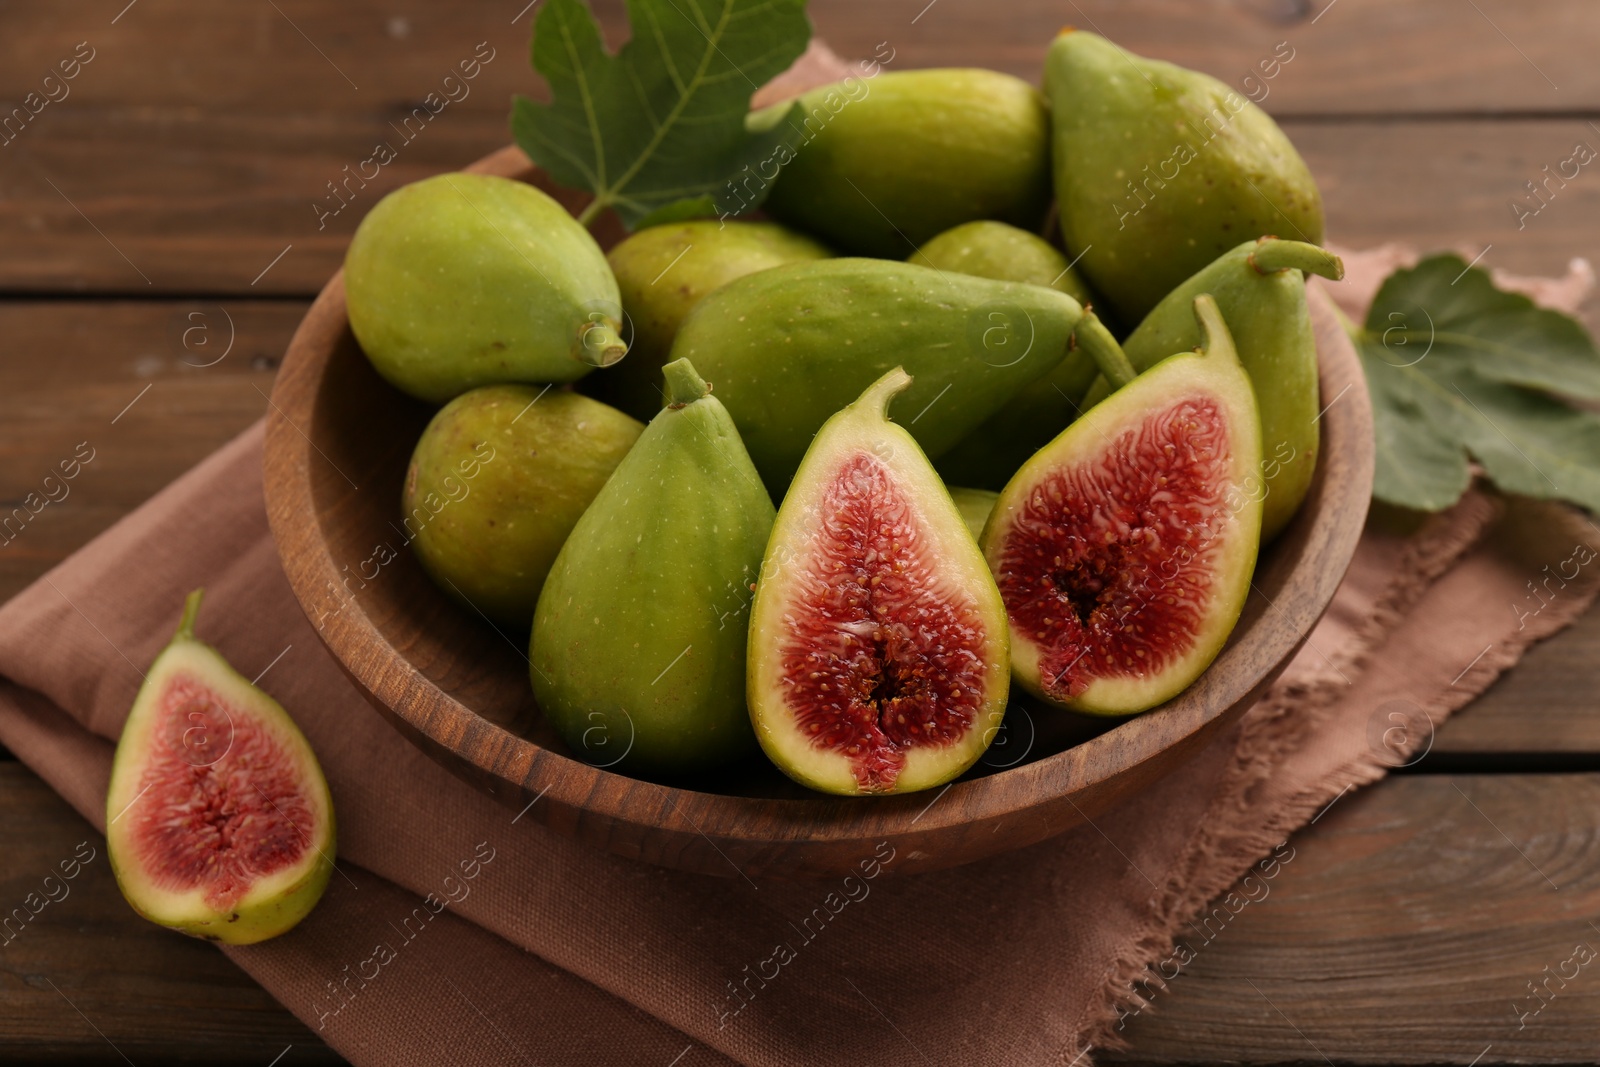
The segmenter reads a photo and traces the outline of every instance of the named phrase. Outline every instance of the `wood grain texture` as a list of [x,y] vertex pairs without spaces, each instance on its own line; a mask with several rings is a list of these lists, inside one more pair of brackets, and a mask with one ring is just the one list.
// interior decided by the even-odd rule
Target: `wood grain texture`
[[[1064,24],[1098,32],[1137,53],[1205,71],[1256,99],[1274,115],[1391,115],[1442,111],[1491,113],[1594,109],[1600,102],[1600,73],[1586,57],[1589,46],[1572,30],[1593,16],[1582,0],[1518,4],[1508,0],[1475,0],[1475,6],[1450,0],[1220,0],[1200,4],[1187,0],[1022,0],[1000,6],[986,0],[892,0],[871,5],[872,15],[863,18],[857,0],[813,0],[810,9],[819,30],[842,55],[867,55],[884,39],[897,49],[896,63],[918,67],[985,64],[1037,83],[1044,49]],[[1268,80],[1260,76],[1280,44],[1286,42],[1293,56]]]
[[[812,877],[847,873],[862,852],[887,839],[905,858],[901,874],[948,867],[1037,842],[1080,824],[1187,758],[1258,698],[1287,663],[1328,605],[1348,565],[1365,520],[1373,473],[1371,413],[1357,358],[1320,288],[1309,288],[1325,395],[1354,398],[1326,413],[1316,476],[1296,519],[1260,558],[1246,606],[1227,646],[1199,680],[1166,705],[1087,737],[1038,737],[1021,765],[976,768],[934,797],[834,798],[805,793],[760,759],[731,783],[658,784],[616,774],[575,760],[538,714],[528,685],[522,635],[498,634],[431,584],[408,551],[368,582],[351,570],[380,544],[405,543],[395,509],[407,459],[431,410],[382,382],[357,346],[346,319],[342,276],[336,276],[308,313],[290,346],[274,390],[264,458],[268,516],[290,584],[321,638],[358,686],[399,730],[446,766],[514,808],[543,797],[532,817],[592,845],[649,863],[722,876]],[[513,147],[469,169],[538,181],[540,176]]]
[[[335,270],[358,219],[385,193],[411,180],[462,165],[505,143],[508,97],[541,91],[525,60],[531,13],[513,25],[500,0],[450,5],[286,2],[240,18],[189,0],[144,0],[113,27],[39,8],[6,13],[9,34],[0,43],[0,101],[17,102],[86,35],[97,52],[60,103],[49,105],[0,150],[0,291],[314,294]],[[1352,248],[1405,239],[1427,248],[1495,245],[1483,262],[1526,272],[1559,273],[1573,252],[1600,246],[1600,180],[1584,170],[1520,231],[1510,203],[1583,141],[1600,148],[1600,137],[1585,116],[1600,107],[1600,69],[1588,60],[1585,36],[1563,29],[1580,17],[1581,0],[1515,7],[1504,0],[1435,0],[1399,5],[1377,0],[1341,0],[1332,8],[1290,0],[1239,0],[1229,3],[1016,0],[1002,17],[978,0],[859,3],[820,0],[811,7],[819,31],[843,54],[871,54],[881,40],[897,50],[891,68],[983,63],[1036,80],[1044,49],[1064,19],[1099,28],[1137,51],[1181,62],[1237,81],[1287,39],[1296,56],[1263,88],[1324,189],[1331,236]],[[482,41],[496,58],[409,142],[396,127]],[[333,205],[326,183],[341,181],[381,141],[393,144],[399,157],[369,182],[351,186],[350,205],[320,224],[314,204]],[[621,36],[618,2],[596,4],[614,40]],[[1494,122],[1481,116],[1507,111],[1540,121]],[[1422,113],[1443,110],[1458,118],[1442,123]],[[1530,60],[1563,87],[1551,91]]]
[[[273,301],[96,301],[0,301],[0,334],[6,350],[0,365],[0,527],[0,600],[16,593],[264,413],[277,366],[306,303]],[[62,481],[60,463],[72,460],[85,443],[93,456],[73,479]]]
[[[1136,52],[1206,71],[1246,92],[1244,77],[1287,40],[1295,53],[1260,98],[1268,109],[1281,114],[1579,111],[1600,109],[1600,78],[1579,28],[1592,10],[1585,0],[1549,0],[1527,5],[1508,0],[1411,0],[1218,0],[1200,5],[1186,0],[1008,0],[1003,8],[985,0],[811,0],[809,11],[818,31],[843,55],[870,55],[881,40],[895,48],[897,67],[986,65],[1036,82],[1044,49],[1065,23],[1102,33]],[[508,94],[535,86],[525,58],[534,13],[513,0],[460,0],[446,5],[417,0],[355,0],[337,5],[291,0],[240,10],[185,0],[145,0],[111,24],[124,4],[110,1],[66,11],[46,6],[9,10],[0,100],[15,102],[79,42],[88,40],[97,53],[63,104],[121,107],[132,101],[153,108],[263,114],[354,112],[417,101],[482,40],[501,51],[463,106],[486,111],[501,109]],[[592,0],[613,46],[626,36],[621,0]]]
[[[1317,1048],[1336,1064],[1434,1063],[1494,1065],[1592,1063],[1599,1048],[1592,1021],[1600,1015],[1600,975],[1589,965],[1519,1031],[1512,1003],[1532,1004],[1526,986],[1568,959],[1577,940],[1600,949],[1600,873],[1594,812],[1600,809],[1600,775],[1573,776],[1427,776],[1400,778],[1346,798],[1290,843],[1293,852],[1263,898],[1189,938],[1196,958],[1122,1030],[1133,1051],[1095,1053],[1099,1062],[1160,1065],[1208,1062],[1258,1064],[1325,1063]],[[55,983],[133,1062],[266,1064],[288,1044],[295,1047],[283,1064],[341,1062],[213,948],[172,935],[136,918],[117,892],[101,854],[73,881],[70,897],[48,906],[0,956],[0,1062],[124,1063],[45,980]],[[24,768],[0,765],[0,847],[7,849],[0,902],[17,905],[82,840],[102,844],[85,822]],[[1517,848],[1556,883],[1553,891]]]
[[[387,124],[354,120],[282,121],[257,117],[196,120],[194,129],[149,119],[107,122],[94,114],[64,118],[27,148],[28,168],[0,155],[0,236],[9,250],[0,260],[0,290],[313,295],[342,263],[343,251],[361,216],[383,195],[404,183],[461,166],[507,141],[503,118],[446,112],[319,232],[314,207],[327,181],[368,154]],[[1284,123],[1323,189],[1330,238],[1355,249],[1402,240],[1428,250],[1464,247],[1470,257],[1492,244],[1482,263],[1528,273],[1561,274],[1571,256],[1600,247],[1600,176],[1583,171],[1520,229],[1512,201],[1533,204],[1523,184],[1560,165],[1580,139],[1600,148],[1600,138],[1579,119],[1551,119],[1510,124],[1487,121]],[[126,162],[111,172],[98,164],[107,152]]]
[[1522,762],[1518,757],[1600,757],[1600,716],[1597,712],[1595,688],[1596,664],[1600,662],[1600,609],[1592,609],[1578,618],[1570,628],[1528,651],[1524,659],[1480,697],[1440,726],[1429,758],[1449,757],[1484,764]]
[[[30,917],[25,924],[14,919],[0,936],[0,1063],[138,1063],[266,1065],[289,1045],[295,1046],[284,1065],[344,1062],[213,946],[169,932],[139,918],[121,897],[105,854],[103,838],[47,786],[19,764],[0,764],[0,846],[6,857],[0,868],[0,907],[8,917],[19,907]],[[61,862],[92,854],[71,880],[61,880]],[[30,908],[29,893],[44,902],[35,915]]]
[[[1233,918],[1229,911],[1187,939],[1195,958],[1123,1031],[1133,1051],[1098,1055],[1103,1062],[1156,1065],[1203,1062],[1376,1064],[1473,1063],[1588,1064],[1600,1054],[1600,958],[1581,967],[1566,964],[1580,943],[1600,955],[1600,839],[1595,832],[1595,812],[1600,810],[1600,775],[1546,776],[1426,776],[1399,778],[1346,798],[1291,842],[1295,857]],[[1530,995],[1529,982],[1541,987],[1541,1000]],[[1550,980],[1561,969],[1576,978]]]

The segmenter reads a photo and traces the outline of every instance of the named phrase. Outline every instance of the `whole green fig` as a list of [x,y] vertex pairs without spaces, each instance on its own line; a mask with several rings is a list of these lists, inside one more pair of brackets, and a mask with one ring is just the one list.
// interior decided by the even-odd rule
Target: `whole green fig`
[[623,307],[634,329],[627,359],[586,381],[584,389],[638,418],[649,420],[662,404],[661,374],[681,321],[705,295],[735,278],[781,264],[829,257],[833,254],[823,244],[774,222],[732,221],[694,221],[650,227],[637,232],[614,247],[607,258],[617,280]]
[[785,265],[737,279],[705,298],[683,322],[673,348],[674,358],[689,358],[712,383],[733,419],[756,466],[776,496],[787,485],[818,428],[893,367],[903,366],[915,381],[894,399],[895,413],[929,456],[937,456],[968,434],[1018,392],[1057,366],[1085,312],[1076,300],[1054,289],[940,272],[927,267],[881,260],[843,258]]
[[1085,305],[1095,302],[1091,290],[1063,253],[1037,234],[1005,223],[991,220],[979,220],[958,225],[933,237],[907,257],[907,261],[941,270],[1000,280],[1023,282],[1059,289]]
[[494,176],[452,173],[413,183],[386,195],[361,222],[347,252],[344,274],[347,307],[352,330],[375,369],[394,386],[422,400],[440,403],[479,385],[507,382],[565,382],[619,360],[626,351],[619,334],[621,306],[616,283],[595,240],[557,202],[531,185]]
[[498,385],[475,389],[453,400],[436,414],[417,443],[404,483],[402,527],[421,564],[443,589],[500,623],[521,631],[529,625],[545,578],[567,536],[644,428],[638,421],[595,400],[569,392],[524,385]]
[[[1087,349],[1073,350],[1035,386],[1020,391],[991,417],[942,456],[936,465],[945,480],[998,490],[1033,453],[1050,441],[1078,415],[1078,403],[1099,371]],[[960,225],[930,240],[908,261],[993,279],[1048,286],[1069,294],[1087,307],[1093,299],[1089,289],[1063,254],[1039,236],[1003,223],[982,221]]]
[[[1145,371],[1173,352],[1191,350],[1203,339],[1192,308],[1196,297],[1209,292],[1215,299],[1235,341],[1239,359],[1250,378],[1257,399],[1262,431],[1262,468],[1241,491],[1263,498],[1262,540],[1271,540],[1288,524],[1309,489],[1319,449],[1319,401],[1317,353],[1304,290],[1307,272],[1337,280],[1343,276],[1342,260],[1326,250],[1300,242],[1265,238],[1240,244],[1184,282],[1156,306],[1123,345],[1134,368]],[[1110,392],[1105,382],[1097,382],[1083,403],[1087,409]]]
[[1239,242],[1271,233],[1319,244],[1323,235],[1323,203],[1311,174],[1287,137],[1264,111],[1217,79],[1170,64],[1135,56],[1093,33],[1069,30],[1056,38],[1048,53],[1044,85],[1052,110],[1055,190],[1063,237],[1094,289],[1108,299],[1121,321],[1137,322],[1173,288]]
[[[763,207],[775,217],[823,237],[837,248],[862,255],[901,259],[922,242],[959,223],[988,218],[1034,228],[1042,222],[1049,199],[1049,119],[1039,91],[1013,76],[980,69],[932,69],[880,74],[872,80],[850,79],[803,94],[788,121],[797,132],[791,156],[784,161]],[[790,111],[786,102],[750,116],[752,125],[769,125]]]
[[530,653],[532,685],[542,711],[580,757],[597,764],[652,773],[684,772],[726,763],[756,749],[745,700],[745,661],[751,590],[776,513],[727,412],[687,361],[677,360],[665,366],[667,406],[657,414],[576,526],[553,566],[535,612]]

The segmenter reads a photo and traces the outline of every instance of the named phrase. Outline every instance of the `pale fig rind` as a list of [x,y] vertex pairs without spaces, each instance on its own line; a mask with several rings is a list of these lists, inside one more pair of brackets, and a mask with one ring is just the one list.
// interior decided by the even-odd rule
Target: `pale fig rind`
[[[1001,493],[982,537],[984,553],[1007,600],[1014,678],[1026,691],[1054,706],[1096,715],[1128,715],[1148,710],[1180,694],[1211,664],[1232,632],[1248,597],[1258,548],[1262,506],[1259,491],[1250,492],[1260,459],[1260,429],[1254,396],[1214,300],[1203,295],[1193,303],[1206,339],[1206,351],[1172,355],[1104,400],[1023,466]],[[1090,523],[1089,531],[1057,530],[1074,556],[1037,564],[1049,571],[1093,576],[1095,589],[1070,589],[1057,579],[1044,591],[1026,569],[1044,548],[1023,531],[1029,522],[1039,531],[1062,506],[1062,471],[1095,470],[1099,464],[1149,464],[1152,456],[1140,452],[1140,433],[1168,418],[1188,419],[1184,404],[1221,414],[1221,427],[1190,427],[1165,444],[1178,448],[1174,462],[1199,457],[1218,480],[1193,499],[1100,501],[1089,514],[1059,514],[1061,524]],[[1161,629],[1166,608],[1198,588],[1204,597],[1167,630]],[[1060,612],[1075,612],[1092,639],[1056,647],[1062,631],[1074,633]],[[1128,556],[1110,556],[1110,576],[1095,565],[1101,536],[1108,551],[1127,549]],[[1118,567],[1131,574],[1131,556],[1149,559],[1125,585],[1118,582]],[[1150,476],[1177,479],[1179,467],[1160,466]],[[1115,662],[1113,641],[1124,642],[1120,665]],[[1148,642],[1153,660],[1135,658]],[[1093,600],[1086,613],[1072,597]],[[1111,658],[1113,670],[1096,669]]]
[[895,400],[895,413],[930,457],[938,457],[1022,390],[1058,366],[1085,311],[1071,296],[1043,287],[940,272],[927,267],[881,260],[841,258],[776,267],[737,279],[706,297],[683,323],[672,351],[675,358],[689,358],[717,387],[760,473],[775,493],[782,492],[821,425],[889,370],[902,365],[915,382]]
[[[235,944],[250,944],[280,935],[298,924],[320,900],[333,869],[336,840],[334,808],[327,783],[307,740],[279,703],[237,673],[218,652],[194,638],[194,625],[202,591],[190,596],[178,632],[150,667],[123,728],[115,756],[106,802],[107,852],[119,887],[133,909],[150,921],[195,937]],[[162,757],[171,768],[176,754],[178,771],[225,779],[216,791],[241,790],[243,804],[260,807],[268,822],[283,821],[269,831],[300,846],[296,860],[258,877],[243,895],[219,900],[207,892],[207,883],[151,870],[154,857],[146,835],[158,833],[180,814],[162,806],[162,789],[180,784],[154,776],[151,761]],[[187,681],[222,697],[206,710],[221,706],[226,730],[206,716],[189,715],[195,724],[179,731],[181,752],[173,751],[170,732],[182,724],[162,723],[163,700],[170,686]],[[304,817],[298,821],[284,813],[285,797],[270,798],[250,780],[273,760],[283,760],[288,776],[298,780],[295,805]],[[229,841],[260,830],[246,819],[229,825]],[[191,818],[224,819],[228,813],[209,809]],[[258,731],[253,737],[240,738],[244,730]]]
[[[810,788],[841,795],[913,792],[943,785],[974,765],[999,730],[1007,703],[1009,675],[1005,610],[989,570],[962,516],[912,436],[886,417],[888,402],[910,384],[904,370],[895,367],[821,428],[782,504],[768,544],[752,610],[748,672],[750,714],[763,750],[782,771]],[[907,623],[895,617],[907,601],[856,619],[819,616],[812,598],[816,591],[850,578],[830,567],[825,535],[843,514],[835,511],[841,481],[866,477],[888,488],[891,499],[875,506],[893,508],[909,566],[893,573],[909,587],[891,594],[917,604],[919,627],[964,633],[966,676],[976,680],[978,695],[965,730],[940,743],[911,744],[866,754],[876,760],[899,763],[888,775],[862,769],[864,759],[817,743],[796,705],[804,680],[794,666],[793,652],[809,647],[797,628],[807,623],[823,628],[834,624],[849,647],[815,649],[819,673],[835,669],[844,680],[860,655],[877,656],[883,678],[890,674],[881,631]],[[873,697],[830,709],[841,722],[888,714],[888,697]],[[871,538],[872,530],[834,530],[846,539]],[[863,573],[855,577],[861,589],[878,590],[878,583]]]
[[567,382],[621,359],[626,350],[620,334],[621,302],[616,282],[597,243],[557,201],[530,185],[493,175],[444,174],[406,185],[381,199],[361,222],[346,254],[344,274],[346,305],[353,332],[374,368],[394,386],[417,398],[439,404],[477,386],[508,382]]
[[567,536],[644,429],[638,421],[602,403],[579,394],[537,386],[512,384],[480,387],[453,399],[434,416],[415,447],[402,491],[400,528],[425,570],[445,592],[496,622],[521,631],[530,625],[543,582]]
[[750,594],[775,511],[722,404],[687,362],[679,360],[665,367],[668,405],[658,413],[575,526],[548,574],[534,617],[529,656],[533,689],[541,711],[581,760],[600,766],[657,775],[680,774],[725,764],[756,751],[744,700],[744,666]]

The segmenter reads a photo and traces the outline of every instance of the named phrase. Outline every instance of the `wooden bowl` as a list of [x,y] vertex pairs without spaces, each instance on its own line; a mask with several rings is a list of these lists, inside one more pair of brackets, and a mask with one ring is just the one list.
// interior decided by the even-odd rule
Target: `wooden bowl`
[[[1251,598],[1227,647],[1195,685],[1163,707],[1127,721],[1089,722],[1059,712],[1014,710],[982,765],[943,790],[889,798],[837,798],[808,793],[761,760],[725,778],[718,793],[635,779],[578,761],[543,722],[529,688],[524,634],[503,634],[438,591],[406,550],[398,519],[402,479],[412,448],[433,410],[391,388],[372,371],[347,326],[342,276],[336,275],[319,295],[290,344],[274,389],[266,436],[265,477],[269,518],[286,573],[302,606],[332,653],[377,709],[434,758],[527,816],[589,844],[650,863],[713,875],[767,877],[843,875],[887,841],[895,850],[898,874],[951,866],[1032,844],[1081,824],[1189,759],[1257,699],[1291,659],[1334,596],[1363,528],[1373,479],[1373,418],[1358,358],[1319,287],[1311,287],[1323,396],[1322,449],[1314,484],[1294,524],[1261,555]],[[538,183],[573,209],[581,202],[550,188],[519,151],[508,147],[470,168]],[[605,245],[621,234],[598,234]]]

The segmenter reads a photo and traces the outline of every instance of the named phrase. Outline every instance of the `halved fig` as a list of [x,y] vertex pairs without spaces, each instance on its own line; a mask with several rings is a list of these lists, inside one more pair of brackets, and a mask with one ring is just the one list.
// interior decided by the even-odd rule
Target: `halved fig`
[[980,540],[1008,610],[1014,675],[1024,689],[1059,707],[1100,715],[1126,715],[1148,710],[1182,692],[1214,660],[1236,623],[1250,589],[1263,511],[1259,488],[1260,430],[1255,397],[1214,299],[1204,294],[1193,302],[1204,340],[1203,349],[1168,357],[1094,407],[1024,465],[1003,490]]
[[748,662],[748,705],[760,744],[775,764],[796,781],[825,792],[845,795],[903,793],[942,785],[972,766],[998,732],[1007,702],[1009,675],[1005,612],[992,576],[952,499],[911,434],[887,419],[888,404],[912,379],[897,366],[818,431],[784,499],[769,541],[752,608]]
[[336,829],[330,792],[308,742],[279,703],[238,674],[218,652],[194,638],[194,627],[203,591],[190,593],[177,633],[151,666],[128,717],[116,751],[107,800],[107,848],[121,892],[136,911],[153,922],[201,938],[245,945],[279,935],[296,925],[320,899],[333,868]]

